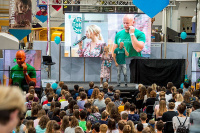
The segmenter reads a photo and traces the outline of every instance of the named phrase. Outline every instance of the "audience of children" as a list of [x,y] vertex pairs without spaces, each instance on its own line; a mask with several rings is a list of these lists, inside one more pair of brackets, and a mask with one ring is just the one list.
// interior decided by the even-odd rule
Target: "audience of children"
[[[137,104],[125,97],[120,98],[120,90],[114,90],[115,87],[109,86],[107,82],[103,84],[103,91],[100,90],[98,86],[94,86],[94,82],[90,82],[88,91],[78,85],[74,85],[74,89],[71,93],[65,83],[60,81],[58,90],[53,90],[48,83],[43,93],[40,101],[37,94],[35,93],[34,86],[29,86],[29,92],[26,96],[26,101],[25,105],[27,109],[26,115],[19,115],[19,121],[15,129],[12,129],[17,133],[84,133],[160,133],[164,132],[177,133],[181,130],[189,130],[190,125],[199,124],[200,122],[200,104],[198,99],[200,95],[200,91],[193,91],[186,83],[184,90],[177,89],[174,87],[172,82],[169,82],[166,87],[161,87],[154,84],[152,86],[146,87],[141,84],[138,86],[139,92],[135,100],[142,100],[142,109],[137,107]],[[146,109],[151,105],[153,114],[149,114]]]

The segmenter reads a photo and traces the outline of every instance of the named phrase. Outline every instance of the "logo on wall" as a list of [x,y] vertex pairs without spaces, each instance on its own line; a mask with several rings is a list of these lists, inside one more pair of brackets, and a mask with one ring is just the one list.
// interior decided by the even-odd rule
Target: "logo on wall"
[[81,34],[82,30],[81,21],[81,17],[77,17],[73,20],[72,25],[73,29],[75,33],[80,34]]

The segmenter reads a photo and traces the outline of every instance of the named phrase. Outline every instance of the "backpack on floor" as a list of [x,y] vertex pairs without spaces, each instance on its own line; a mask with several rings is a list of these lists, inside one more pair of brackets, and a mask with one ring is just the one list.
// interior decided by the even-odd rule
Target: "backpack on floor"
[[187,116],[184,122],[182,123],[184,124],[181,123],[178,117],[177,118],[178,120],[180,125],[178,127],[176,131],[176,133],[189,133],[189,131],[187,127],[186,129],[185,123],[187,119]]

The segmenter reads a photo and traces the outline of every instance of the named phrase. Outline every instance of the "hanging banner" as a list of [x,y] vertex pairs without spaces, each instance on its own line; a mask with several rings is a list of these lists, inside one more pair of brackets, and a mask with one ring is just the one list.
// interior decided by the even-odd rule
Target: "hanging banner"
[[13,35],[20,40],[31,33],[31,29],[32,25],[31,26],[32,11],[31,13],[32,8],[31,4],[31,0],[10,0],[9,18],[9,32]]
[[[52,5],[53,8],[57,11],[59,11],[61,9],[61,5]],[[61,0],[53,0],[52,3],[53,4],[61,4]]]
[[169,0],[133,0],[133,4],[135,5],[142,11],[150,17],[152,18],[161,11],[168,5],[169,5]]
[[48,16],[47,11],[47,5],[39,5],[38,8],[38,10],[36,14],[36,18],[40,20],[40,21],[44,23],[46,20],[47,22],[47,14]]

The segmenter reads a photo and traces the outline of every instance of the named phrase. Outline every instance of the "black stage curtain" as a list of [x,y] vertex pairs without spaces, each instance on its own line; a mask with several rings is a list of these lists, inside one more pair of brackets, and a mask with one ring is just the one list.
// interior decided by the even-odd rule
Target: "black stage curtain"
[[145,85],[150,85],[154,83],[155,83],[160,86],[166,86],[168,82],[173,82],[176,87],[180,88],[180,84],[184,82],[185,72],[185,59],[132,59],[130,65],[129,64],[130,70],[130,82],[133,83],[141,83]]

